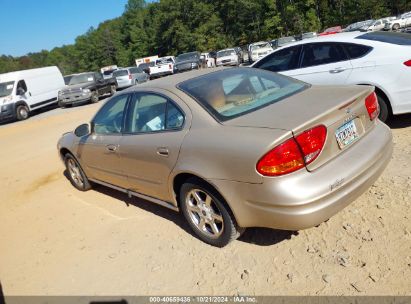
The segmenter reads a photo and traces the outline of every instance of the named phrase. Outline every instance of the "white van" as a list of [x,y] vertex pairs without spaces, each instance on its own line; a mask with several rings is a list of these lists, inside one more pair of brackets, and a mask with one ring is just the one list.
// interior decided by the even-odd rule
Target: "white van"
[[18,120],[23,120],[28,118],[31,111],[53,104],[57,102],[59,90],[64,87],[64,80],[62,74],[56,66],[42,68],[18,71],[4,74],[0,74],[0,121],[17,119]]

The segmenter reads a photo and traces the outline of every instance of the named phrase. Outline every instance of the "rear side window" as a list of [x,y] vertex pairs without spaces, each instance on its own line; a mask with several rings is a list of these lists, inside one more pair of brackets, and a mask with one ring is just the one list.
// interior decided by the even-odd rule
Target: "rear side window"
[[355,59],[360,58],[364,56],[369,53],[372,49],[372,47],[363,45],[353,44],[348,43],[344,43],[343,46],[351,59]]
[[371,32],[359,36],[354,39],[360,39],[376,41],[392,44],[401,45],[411,45],[411,35],[407,33],[391,32]]
[[126,70],[118,70],[114,72],[113,75],[115,77],[127,76],[128,75],[128,71]]
[[285,71],[294,69],[298,68],[298,64],[301,50],[301,46],[294,46],[292,47],[284,48],[267,56],[254,65],[254,67],[275,72]]
[[130,68],[129,70],[131,74],[135,74],[140,73],[139,68],[135,67],[136,68]]
[[344,51],[340,45],[335,43],[314,43],[312,44],[308,44],[304,46],[302,61],[301,68],[309,67],[314,66],[326,64],[348,60],[348,58]]

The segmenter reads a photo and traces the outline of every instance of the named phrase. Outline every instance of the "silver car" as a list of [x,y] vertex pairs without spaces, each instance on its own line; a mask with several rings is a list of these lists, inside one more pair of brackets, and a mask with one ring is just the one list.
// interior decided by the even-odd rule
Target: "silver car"
[[149,76],[139,67],[128,67],[130,68],[125,68],[117,70],[113,72],[113,76],[116,80],[118,89],[119,88],[124,88],[129,87],[133,85],[145,82],[149,79]]
[[221,247],[240,236],[246,227],[266,227],[291,230],[299,230],[317,225],[328,219],[359,196],[378,178],[392,156],[392,138],[390,129],[378,120],[378,102],[372,86],[313,86],[282,75],[255,68],[228,68],[212,72],[208,69],[179,74],[147,83],[122,92],[106,102],[89,123],[81,125],[73,132],[64,134],[58,144],[58,151],[65,164],[71,183],[81,191],[89,190],[94,182],[161,205],[176,211],[181,210],[191,228],[200,239],[212,245]]

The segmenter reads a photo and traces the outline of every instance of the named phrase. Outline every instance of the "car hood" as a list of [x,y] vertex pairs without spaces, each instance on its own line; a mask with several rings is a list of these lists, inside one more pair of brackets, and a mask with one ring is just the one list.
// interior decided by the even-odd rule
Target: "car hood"
[[72,85],[67,85],[60,91],[70,91],[82,89],[88,88],[94,85],[92,84],[94,83],[84,83],[80,84]]
[[281,129],[289,131],[297,132],[305,126],[317,122],[326,124],[335,113],[343,111],[342,106],[360,97],[363,97],[371,91],[373,87],[367,86],[311,86],[303,91],[284,99],[255,111],[231,120],[224,122],[225,125],[244,127],[251,127],[277,129]]
[[196,63],[200,60],[197,59],[190,59],[192,60],[188,60],[177,62],[174,64],[176,66],[183,65],[187,64]]
[[228,56],[219,57],[218,56],[217,61],[219,61],[236,58],[236,55],[230,55]]

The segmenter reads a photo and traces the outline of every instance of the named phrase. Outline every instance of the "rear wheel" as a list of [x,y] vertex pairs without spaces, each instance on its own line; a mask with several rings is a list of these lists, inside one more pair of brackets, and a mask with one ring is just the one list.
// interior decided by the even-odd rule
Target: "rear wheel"
[[19,121],[27,119],[29,116],[30,111],[27,105],[23,104],[21,104],[16,107],[16,117]]
[[117,89],[116,85],[111,85],[110,88],[110,95],[114,95],[115,94]]
[[212,187],[195,179],[190,179],[181,187],[180,194],[180,205],[185,218],[195,234],[203,241],[211,245],[218,247],[223,247],[240,236],[245,229],[238,227],[235,222],[234,218],[221,197]]
[[400,27],[400,25],[398,24],[394,24],[392,28],[394,31],[398,30]]
[[74,187],[81,191],[86,191],[90,189],[91,189],[91,185],[78,162],[72,155],[68,153],[68,154],[65,155],[64,161],[69,177],[70,182],[71,182]]
[[379,118],[382,122],[386,122],[390,119],[391,115],[391,112],[387,102],[385,98],[377,94],[377,97],[380,109]]

